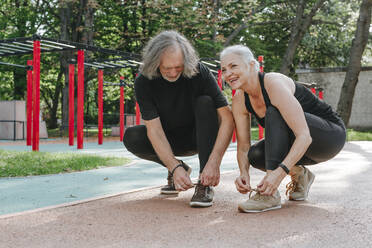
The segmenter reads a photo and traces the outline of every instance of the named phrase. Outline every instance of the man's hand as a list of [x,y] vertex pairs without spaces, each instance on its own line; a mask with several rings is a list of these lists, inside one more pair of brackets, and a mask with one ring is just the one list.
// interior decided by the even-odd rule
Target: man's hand
[[188,174],[183,167],[179,167],[174,171],[173,178],[174,184],[177,191],[185,191],[193,187],[193,184]]
[[251,191],[250,181],[250,177],[249,174],[241,174],[240,176],[236,178],[235,182],[236,188],[240,193],[245,194]]
[[208,161],[203,170],[200,176],[200,180],[203,186],[216,186],[219,184],[220,178],[220,170],[219,163],[211,161]]

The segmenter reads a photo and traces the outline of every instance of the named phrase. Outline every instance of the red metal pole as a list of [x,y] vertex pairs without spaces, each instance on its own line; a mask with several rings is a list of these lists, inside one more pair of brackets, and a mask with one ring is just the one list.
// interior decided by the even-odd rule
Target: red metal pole
[[75,112],[74,103],[74,88],[75,66],[74,64],[70,64],[69,67],[69,145],[72,146],[74,145],[74,121],[75,123],[74,116],[74,110]]
[[103,141],[103,70],[98,70],[98,144],[101,145],[102,145]]
[[222,74],[220,68],[218,71],[218,78],[217,82],[220,89],[222,90]]
[[120,141],[123,141],[124,129],[124,117],[125,119],[124,112],[124,84],[123,86],[122,82],[124,79],[123,75],[122,77],[121,75],[120,80],[121,84],[120,89]]
[[[27,139],[27,146],[31,146],[32,144],[32,120],[32,96],[33,86],[32,88],[33,82],[32,84],[33,78],[33,72],[31,68],[28,70],[27,71]],[[32,66],[32,60],[28,60],[27,63],[28,66]]]
[[[235,128],[233,134],[232,138],[232,142],[235,143],[236,141],[236,130]],[[236,91],[237,90],[232,90],[232,96],[234,96]]]
[[316,89],[315,88],[311,88],[311,92],[316,95]]
[[[264,63],[264,57],[262,56],[258,56],[258,60],[260,65],[260,72],[263,72],[264,70],[263,61]],[[261,125],[257,125],[259,126],[259,140],[263,138],[264,134],[264,129]]]
[[77,106],[77,149],[83,149],[83,138],[84,132],[83,134],[84,118],[84,112],[83,114],[84,108],[84,50],[78,50],[78,90],[77,95],[78,93]]
[[[137,101],[136,104],[136,125],[139,125],[140,123],[140,109]],[[138,73],[136,73],[136,78],[138,75]]]
[[33,78],[33,121],[32,150],[35,151],[39,151],[39,127],[40,105],[40,58],[41,54],[40,45],[40,40],[35,40],[33,46],[33,70],[34,68]]
[[136,125],[140,125],[140,111],[139,106],[137,101],[136,103]]
[[322,101],[323,99],[323,91],[321,88],[319,91],[319,97]]

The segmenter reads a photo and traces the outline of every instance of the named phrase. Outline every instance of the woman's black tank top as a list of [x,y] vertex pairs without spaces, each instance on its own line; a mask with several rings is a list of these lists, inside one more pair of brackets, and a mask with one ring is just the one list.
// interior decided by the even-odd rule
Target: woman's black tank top
[[[315,95],[307,88],[303,85],[295,82],[295,91],[294,96],[299,102],[302,107],[303,111],[309,113],[338,124],[342,123],[342,121],[336,112],[333,111],[331,106],[320,99]],[[248,111],[254,115],[260,125],[264,127],[265,125],[265,118],[260,118],[253,109],[248,95],[245,91],[244,93],[245,99],[245,104]],[[265,89],[264,84],[264,79],[265,73],[259,73],[259,80],[266,108],[272,106],[268,95]]]

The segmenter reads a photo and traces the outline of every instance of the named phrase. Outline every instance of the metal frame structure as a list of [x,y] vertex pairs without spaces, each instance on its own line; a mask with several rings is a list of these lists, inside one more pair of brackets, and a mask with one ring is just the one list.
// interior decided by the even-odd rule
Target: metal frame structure
[[[0,64],[21,67],[27,69],[27,145],[32,145],[32,151],[39,151],[39,125],[40,103],[40,63],[41,53],[52,52],[59,52],[77,50],[77,60],[73,60],[69,61],[69,145],[73,145],[74,141],[74,122],[74,90],[75,84],[74,80],[75,74],[75,64],[77,64],[77,72],[78,76],[77,89],[77,149],[83,149],[84,123],[84,67],[90,67],[98,69],[98,80],[100,85],[103,81],[103,69],[113,69],[126,68],[137,69],[140,64],[140,56],[136,54],[103,48],[80,43],[45,37],[36,34],[31,37],[25,37],[0,40],[0,57],[15,56],[20,55],[33,54],[33,60],[28,61],[26,66],[17,65],[1,62]],[[222,83],[221,72],[219,68],[220,61],[214,58],[201,58],[200,62],[206,65],[216,77],[220,88],[222,88]],[[107,59],[85,60],[84,53],[85,50],[112,56]],[[140,124],[140,113],[138,103],[136,103],[136,125]],[[102,128],[103,116],[101,115],[98,126]],[[124,108],[120,107],[120,119],[124,114]],[[102,138],[99,134],[98,144],[102,144]],[[98,95],[102,94],[101,86],[99,86]],[[122,139],[123,130],[121,127],[120,134],[120,138]],[[120,94],[124,99],[124,91]],[[102,107],[102,103],[98,105]]]
[[[39,151],[39,125],[40,103],[40,60],[42,52],[57,52],[77,50],[78,83],[77,124],[77,149],[83,149],[84,95],[84,66],[90,66],[102,69],[105,68],[125,68],[140,64],[139,60],[140,56],[136,54],[113,50],[95,46],[74,42],[57,39],[48,38],[36,34],[31,37],[25,37],[0,40],[0,57],[23,55],[29,54],[33,54],[33,60],[27,62],[28,75],[27,108],[27,138],[32,137],[32,151]],[[70,88],[69,117],[69,132],[74,134],[74,99],[73,95],[74,85],[74,72],[75,66],[70,64],[69,69],[69,84]],[[89,61],[87,65],[84,62],[84,50],[120,57],[114,65],[109,63],[115,63],[111,61]],[[15,65],[3,62],[0,64],[15,66]],[[69,139],[69,144],[73,143],[73,137]],[[33,85],[29,89],[29,83]],[[28,127],[32,124],[32,130]],[[30,70],[32,64],[32,70]]]

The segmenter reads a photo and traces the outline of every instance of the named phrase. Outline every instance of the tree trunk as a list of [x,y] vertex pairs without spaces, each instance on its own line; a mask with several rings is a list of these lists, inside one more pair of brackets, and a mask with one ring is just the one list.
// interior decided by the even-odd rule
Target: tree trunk
[[[25,93],[27,89],[27,71],[23,69],[15,68],[13,71],[14,88],[13,89],[13,100],[21,100],[25,99]],[[17,23],[16,21],[17,32],[19,37],[23,37],[27,36],[27,33],[25,28],[26,24],[26,19],[24,18],[18,18]],[[22,7],[24,8],[28,7],[29,3],[25,2],[22,3],[22,2],[18,0],[14,2],[15,5],[18,9]],[[20,59],[16,59],[15,62],[16,64],[20,63],[21,64],[25,64],[25,61],[20,62],[22,61]]]
[[291,34],[286,51],[282,59],[281,65],[280,72],[286,75],[289,75],[291,65],[292,65],[296,50],[302,39],[306,33],[311,24],[312,19],[318,10],[324,4],[325,0],[318,0],[314,5],[308,15],[304,15],[306,4],[306,0],[300,0],[297,7],[296,16],[292,24]]
[[350,54],[350,58],[344,82],[342,87],[337,109],[346,126],[348,125],[351,113],[354,94],[358,81],[359,74],[361,69],[361,59],[368,40],[370,24],[371,24],[371,18],[372,0],[363,0],[363,1],[360,7],[359,17],[357,23],[357,28],[354,39],[353,38]]
[[[68,59],[71,55],[70,51],[61,52],[60,63],[60,69],[64,76],[64,86],[62,90],[62,97],[61,102],[62,108],[62,129],[68,128],[68,118],[69,104],[68,106],[69,100],[69,86],[68,81],[69,77],[68,72],[68,62],[67,64]],[[70,40],[69,35],[68,28],[68,24],[70,20],[71,16],[71,11],[72,5],[62,1],[59,11],[61,27],[60,36],[61,40]]]

